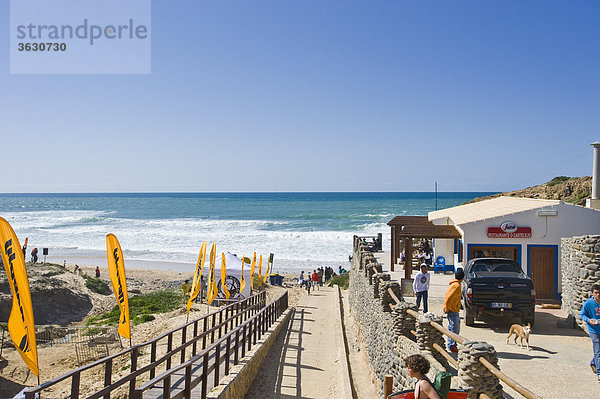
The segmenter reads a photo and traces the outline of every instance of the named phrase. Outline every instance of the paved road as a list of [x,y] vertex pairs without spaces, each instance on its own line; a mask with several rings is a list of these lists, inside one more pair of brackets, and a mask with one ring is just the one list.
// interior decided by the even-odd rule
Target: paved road
[[246,396],[251,399],[276,398],[338,398],[347,397],[342,390],[344,356],[338,295],[335,288],[322,287],[317,291],[311,291],[311,295],[302,295],[290,319],[289,324],[281,333],[272,347]]
[[[500,369],[522,385],[546,399],[558,398],[600,398],[600,386],[588,365],[592,355],[592,344],[588,335],[580,330],[557,328],[557,320],[566,318],[566,313],[560,310],[536,308],[536,321],[530,340],[531,351],[523,349],[513,344],[506,344],[509,326],[520,321],[507,318],[497,318],[483,322],[477,321],[474,327],[466,327],[462,318],[460,335],[470,340],[484,341],[494,346],[498,354]],[[442,313],[443,298],[449,282],[454,276],[437,274],[432,276],[429,294],[429,311],[439,315]],[[389,265],[389,253],[381,253],[377,255],[385,265]],[[522,396],[506,386],[505,392],[512,397],[518,398]],[[394,279],[398,280],[404,276],[404,271],[392,273]],[[414,298],[406,298],[407,301],[414,301]],[[443,325],[447,327],[447,319]]]

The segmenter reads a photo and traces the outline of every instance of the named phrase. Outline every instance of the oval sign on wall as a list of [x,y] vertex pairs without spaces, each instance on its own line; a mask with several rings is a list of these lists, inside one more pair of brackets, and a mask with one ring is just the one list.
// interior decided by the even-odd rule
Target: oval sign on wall
[[511,222],[505,222],[500,226],[502,231],[508,233],[513,233],[517,231],[518,227],[515,223]]

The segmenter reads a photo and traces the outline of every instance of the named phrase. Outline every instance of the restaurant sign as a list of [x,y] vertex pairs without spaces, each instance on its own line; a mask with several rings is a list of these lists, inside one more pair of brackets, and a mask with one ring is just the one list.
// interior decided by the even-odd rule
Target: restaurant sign
[[518,226],[512,222],[505,222],[499,227],[488,227],[487,234],[488,238],[531,238],[532,234],[531,227],[524,227]]

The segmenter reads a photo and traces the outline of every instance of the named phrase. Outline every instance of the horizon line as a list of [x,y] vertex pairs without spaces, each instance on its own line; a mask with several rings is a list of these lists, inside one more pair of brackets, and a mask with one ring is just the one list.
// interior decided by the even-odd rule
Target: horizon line
[[[0,192],[0,195],[17,195],[40,194],[345,194],[359,194],[363,193],[384,194],[419,193],[431,193],[435,194],[435,191],[105,191],[84,191],[80,192]],[[488,193],[495,194],[502,193],[502,191],[439,191],[438,189],[437,193]]]

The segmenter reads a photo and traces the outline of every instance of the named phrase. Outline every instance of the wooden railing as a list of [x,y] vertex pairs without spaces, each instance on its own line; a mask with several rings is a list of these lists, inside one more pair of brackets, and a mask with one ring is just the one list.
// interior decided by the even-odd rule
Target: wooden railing
[[[540,399],[542,398],[521,385],[513,379],[499,370],[485,358],[479,357],[479,362],[503,382],[527,399]],[[432,321],[429,324],[446,336],[461,344],[462,344],[468,339],[452,332],[439,324]],[[437,344],[433,344],[434,349],[442,355],[454,368],[458,369],[458,362],[443,348]],[[401,302],[392,289],[388,288],[387,291],[396,304],[400,304]],[[421,315],[417,312],[409,309],[405,312],[416,319]],[[483,399],[490,399],[487,395],[481,393],[480,398]],[[411,334],[417,336],[416,332],[411,330]],[[378,273],[377,269],[373,268],[373,273]],[[388,305],[391,307],[394,305],[390,304]]]
[[[163,364],[166,370],[171,369],[174,360],[184,364],[186,360],[186,353],[191,345],[191,357],[197,356],[199,344],[203,351],[215,341],[215,333],[220,338],[236,327],[255,316],[264,307],[267,292],[263,291],[244,300],[229,305],[215,312],[189,322],[175,329],[169,331],[149,341],[133,346],[122,351],[71,371],[42,384],[25,391],[25,399],[33,399],[38,394],[65,380],[71,379],[70,398],[75,399],[80,397],[81,379],[82,373],[92,370],[98,370],[91,372],[104,373],[104,387],[88,396],[87,399],[102,398],[109,399],[111,392],[128,383],[129,383],[129,398],[134,394],[136,379],[145,373],[149,373],[149,379],[155,378],[157,368]],[[113,372],[113,364],[120,358],[130,358],[130,374],[112,382]],[[139,367],[138,362],[141,351],[150,348],[149,364]],[[165,345],[166,340],[166,352],[159,357],[158,347]],[[173,344],[177,336],[181,336],[179,346],[173,348]],[[188,332],[192,333],[188,340]]]
[[[224,376],[229,374],[231,365],[237,365],[240,359],[244,357],[246,352],[251,350],[253,346],[288,307],[288,291],[262,309],[261,311],[232,330],[195,356],[175,367],[171,368],[135,389],[130,397],[134,399],[143,399],[144,392],[162,384],[161,393],[163,399],[170,399],[189,398],[193,389],[200,384],[200,398],[206,398],[209,385],[218,386],[222,370]],[[183,387],[177,389],[173,384],[173,377],[183,380]]]

